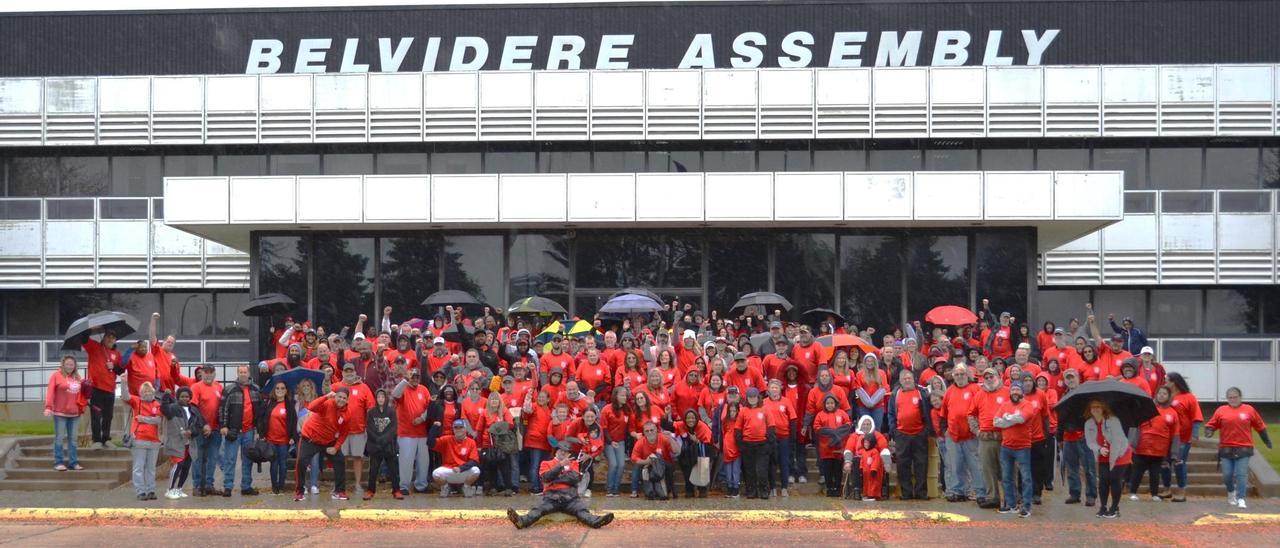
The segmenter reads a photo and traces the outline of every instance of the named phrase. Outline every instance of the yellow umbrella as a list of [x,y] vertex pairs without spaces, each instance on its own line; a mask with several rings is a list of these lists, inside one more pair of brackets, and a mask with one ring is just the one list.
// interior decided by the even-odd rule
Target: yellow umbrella
[[579,320],[567,329],[566,334],[571,335],[594,333],[594,327],[592,323],[584,320]]

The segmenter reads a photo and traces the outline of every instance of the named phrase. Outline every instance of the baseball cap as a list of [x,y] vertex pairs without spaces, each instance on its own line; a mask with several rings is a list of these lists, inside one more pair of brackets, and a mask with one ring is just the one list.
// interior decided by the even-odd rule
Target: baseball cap
[[1011,316],[1010,312],[1006,311],[1002,312],[1001,311],[1000,317],[1002,318]]
[[750,397],[754,396],[757,397],[760,395],[760,391],[756,388],[754,387],[750,387],[752,388],[748,388],[746,392],[746,396]]
[[465,428],[466,424],[465,420],[459,419],[455,419],[452,424],[453,429],[454,428]]
[[433,339],[432,345],[440,344],[445,344],[446,340],[442,337],[438,336]]
[[342,370],[347,371],[345,370],[350,370],[354,371],[355,367],[354,363],[350,362],[345,362],[342,367]]
[[1060,328],[1055,328],[1054,332],[1052,332],[1056,335],[1065,334],[1065,333],[1064,329]]
[[1154,350],[1149,346],[1145,346],[1140,350],[1139,354],[1154,354]]
[[356,332],[353,336],[353,340],[362,340],[366,338],[364,334],[361,332]]
[[1029,350],[1031,349],[1031,345],[1027,342],[1023,342],[1018,345],[1017,349],[1022,349]]
[[737,394],[740,393],[740,389],[737,385],[732,385],[727,388],[727,392],[729,393],[733,393]]
[[744,361],[748,359],[747,355],[743,352],[738,352],[734,354],[734,360],[737,361]]
[[[418,368],[414,368],[409,371],[408,376],[411,377],[420,377],[421,373]],[[436,374],[443,376],[443,370],[437,370]]]
[[213,365],[207,364],[200,366],[198,369],[202,371],[216,371],[216,369]]
[[696,334],[692,329],[687,329],[683,332],[682,339],[689,339],[691,338],[696,339]]
[[783,327],[781,322],[776,320],[770,323],[770,329],[777,328],[781,328]]
[[1116,333],[1118,334],[1113,334],[1110,339],[1110,340],[1115,341],[1121,341],[1121,343],[1124,339],[1123,335]]

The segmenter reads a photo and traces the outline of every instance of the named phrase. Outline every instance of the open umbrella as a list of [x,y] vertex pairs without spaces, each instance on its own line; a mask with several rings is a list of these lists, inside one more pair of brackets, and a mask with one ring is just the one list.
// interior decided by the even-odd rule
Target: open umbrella
[[249,301],[245,306],[242,311],[244,315],[252,317],[261,317],[287,314],[296,304],[294,300],[288,296],[281,293],[266,293],[258,296]]
[[774,353],[776,349],[772,338],[772,334],[768,332],[763,332],[751,336],[750,339],[751,344],[757,355],[763,356]]
[[578,320],[571,325],[565,330],[565,334],[572,336],[582,334],[594,334],[594,327],[592,323],[585,320]]
[[557,334],[562,334],[563,329],[562,324],[558,321],[553,321],[534,337],[535,342],[544,344],[551,341],[552,338]]
[[433,306],[440,307],[450,305],[477,305],[481,304],[475,297],[461,290],[446,289],[434,293],[427,297],[421,304],[424,306]]
[[313,370],[299,367],[273,375],[266,384],[267,390],[277,382],[283,381],[291,392],[296,392],[296,385],[303,380],[311,380],[314,384],[317,391],[321,390],[325,379],[324,373],[318,370]]
[[1096,399],[1104,401],[1126,429],[1139,426],[1158,414],[1154,401],[1146,392],[1133,384],[1113,379],[1086,382],[1067,393],[1055,407],[1058,414],[1061,427],[1070,430],[1082,427],[1090,402]]
[[115,334],[117,338],[127,337],[135,332],[139,323],[137,319],[126,313],[115,311],[100,311],[75,320],[68,328],[64,336],[63,350],[80,350],[91,334],[109,331]]
[[628,287],[616,292],[610,296],[610,300],[623,295],[638,295],[646,297],[658,303],[662,303],[662,299],[656,294],[649,290],[644,288]]
[[960,326],[974,324],[978,321],[976,315],[968,309],[959,306],[951,305],[944,305],[933,308],[925,316],[925,321],[936,325],[947,326]]
[[828,348],[856,347],[861,349],[865,353],[874,353],[878,351],[876,347],[863,339],[857,336],[849,334],[836,334],[819,337],[815,340],[822,346]]
[[603,314],[619,314],[623,315],[644,314],[661,311],[663,306],[658,302],[644,295],[638,294],[621,294],[611,298],[598,311]]
[[513,303],[507,310],[508,314],[537,314],[541,315],[560,314],[567,314],[567,312],[561,305],[550,299],[542,297],[534,296],[520,299]]
[[784,311],[789,311],[793,306],[787,299],[775,293],[769,292],[754,292],[742,296],[733,306],[730,310],[738,310],[748,306],[756,306],[780,308]]
[[810,310],[803,312],[801,316],[802,321],[809,324],[816,324],[826,322],[829,316],[834,317],[837,325],[841,325],[845,323],[845,318],[836,311],[824,308],[815,308]]
[[441,337],[450,342],[462,342],[462,332],[472,337],[475,332],[475,328],[464,324],[460,324],[455,322],[441,332]]

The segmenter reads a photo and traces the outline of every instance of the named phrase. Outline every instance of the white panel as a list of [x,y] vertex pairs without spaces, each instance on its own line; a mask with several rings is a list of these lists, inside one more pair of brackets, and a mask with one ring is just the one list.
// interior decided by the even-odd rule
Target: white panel
[[873,75],[874,102],[878,105],[909,104],[922,104],[926,102],[928,89],[927,81],[928,77],[928,70],[923,68],[890,68],[877,70]]
[[843,220],[843,185],[842,174],[837,172],[779,172],[774,175],[774,219],[779,220]]
[[231,76],[227,77],[206,77],[206,108],[210,111],[256,111],[258,107],[258,78],[251,76]]
[[757,92],[756,71],[752,70],[719,70],[703,72],[703,104],[709,106],[748,106],[755,105],[757,101]]
[[51,256],[90,256],[94,254],[95,232],[95,223],[91,221],[48,221],[46,225],[45,254]]
[[361,176],[300,177],[297,180],[297,222],[327,223],[332,222],[360,222],[363,202]]
[[844,197],[845,203],[844,214],[846,220],[873,219],[911,219],[913,215],[913,174],[909,172],[845,172],[844,176],[845,186]]
[[772,173],[706,173],[705,178],[705,207],[707,221],[752,220],[772,220],[774,203]]
[[988,219],[1051,219],[1053,215],[1053,174],[1049,172],[989,172],[984,175],[985,187],[983,193],[985,197],[984,216]]
[[265,76],[261,77],[260,105],[262,111],[287,111],[312,110],[312,75],[285,75]]
[[366,108],[367,95],[365,75],[361,74],[323,74],[314,76],[315,96],[315,110],[362,110]]
[[1042,98],[1042,69],[1035,67],[987,67],[987,96],[990,103],[1040,103]]
[[[231,177],[230,182],[230,222],[235,223],[283,222],[292,223],[296,221],[296,203],[295,199],[296,185],[294,177]],[[166,217],[168,217],[168,207],[166,207]]]
[[1161,248],[1168,251],[1212,251],[1215,245],[1214,216],[1209,214],[1192,215],[1176,214],[1161,214],[1160,220]]
[[235,249],[213,241],[205,241],[206,256],[212,256],[216,255],[223,256],[243,256],[247,258],[247,254]]
[[533,103],[533,74],[529,72],[482,72],[480,76],[480,105],[484,108],[530,108]]
[[1102,71],[1103,85],[1103,97],[1105,102],[1128,102],[1153,103],[1157,101],[1157,67],[1147,67],[1125,66],[1123,67],[1103,67]]
[[430,192],[431,188],[429,176],[364,176],[364,216],[366,222],[430,222]]
[[980,104],[985,101],[984,92],[984,70],[980,67],[962,67],[960,68],[934,68],[930,70],[930,96],[933,103],[950,104]]
[[636,189],[635,174],[569,174],[568,179],[568,222],[613,221],[634,221],[636,217]]
[[1156,215],[1129,215],[1119,222],[1102,229],[1105,251],[1141,251],[1154,253],[1158,245],[1156,219]]
[[410,74],[368,74],[368,102],[370,107],[376,109],[421,109],[423,102],[422,83],[422,75],[414,73]]
[[645,73],[640,71],[593,71],[591,75],[591,93],[590,97],[592,105],[598,107],[619,107],[640,106],[644,105],[644,87]]
[[96,109],[96,79],[90,78],[50,78],[45,81],[46,113],[93,113]]
[[983,215],[982,173],[959,173],[919,172],[915,174],[914,205],[914,214],[917,219],[981,219]]
[[1217,365],[1211,362],[1164,362],[1166,372],[1177,372],[1181,374],[1196,394],[1215,395],[1219,398],[1197,397],[1203,401],[1221,400],[1218,382]]
[[166,225],[162,222],[156,220],[152,225],[152,252],[156,255],[190,255],[199,256],[202,248],[202,239],[187,232]]
[[131,78],[101,78],[99,82],[101,96],[99,108],[99,112],[148,112],[151,107],[150,97],[151,93],[151,87],[150,79],[145,77],[133,77]]
[[1275,217],[1271,215],[1253,215],[1220,213],[1218,217],[1218,248],[1224,250],[1271,250],[1273,246],[1274,222]]
[[42,102],[41,89],[42,81],[38,79],[0,79],[0,113],[36,113],[40,112]]
[[432,220],[437,223],[452,222],[497,222],[499,218],[498,200],[499,196],[498,175],[433,175],[431,179],[431,204]]
[[1061,246],[1052,251],[1098,251],[1101,245],[1101,239],[1102,231],[1096,231]]
[[636,221],[660,221],[669,220],[700,221],[704,219],[702,173],[642,173],[636,175]]
[[1208,66],[1181,67],[1176,66],[1165,66],[1160,68],[1160,98],[1162,102],[1213,102],[1215,97],[1214,88],[1214,67]]
[[439,74],[425,74],[425,108],[475,108],[477,104],[478,92],[477,83],[478,79],[476,73],[439,73]]
[[702,73],[698,71],[677,71],[655,70],[648,72],[646,86],[647,90],[646,97],[648,106],[696,106],[700,104],[701,84]]
[[103,256],[120,255],[147,255],[150,242],[149,221],[101,221],[98,228],[99,248],[98,254]]
[[1220,101],[1229,102],[1271,102],[1273,95],[1272,83],[1273,71],[1272,66],[1219,66],[1217,70],[1217,96]]
[[566,218],[566,178],[564,174],[531,174],[529,175],[502,175],[500,179],[500,221],[505,222],[564,222]]
[[1069,172],[1061,171],[1055,173],[1054,201],[1056,217],[1060,219],[1079,218],[1117,218],[1123,215],[1123,175],[1119,173],[1103,173]]
[[817,69],[816,74],[816,99],[819,104],[834,105],[865,105],[870,103],[871,73],[870,69]]
[[[158,112],[198,112],[204,108],[204,84],[200,77],[152,77],[152,110]],[[256,90],[251,94],[256,96]]]
[[759,71],[759,101],[761,105],[779,106],[786,105],[812,105],[814,100],[814,71],[806,70],[765,70]]
[[[588,106],[590,98],[589,94],[591,82],[590,73],[586,72],[568,71],[549,72],[541,71],[535,74],[535,104],[539,107],[567,107],[584,108]],[[638,84],[635,92],[639,92]]]
[[198,224],[227,223],[229,219],[229,183],[226,177],[208,177],[206,178],[165,178],[164,183],[164,219],[171,224]]
[[41,246],[42,242],[41,223],[37,221],[0,221],[0,249],[5,257],[22,256],[41,256]]
[[1095,67],[1044,67],[1044,82],[1045,98],[1047,102],[1058,103],[1097,103],[1099,99],[1099,69]]
[[[1239,388],[1245,401],[1252,402],[1270,402],[1276,400],[1276,367],[1274,362],[1224,362],[1218,364],[1218,386],[1216,401],[1226,401],[1226,392],[1231,387]],[[1198,386],[1195,390],[1200,393]]]

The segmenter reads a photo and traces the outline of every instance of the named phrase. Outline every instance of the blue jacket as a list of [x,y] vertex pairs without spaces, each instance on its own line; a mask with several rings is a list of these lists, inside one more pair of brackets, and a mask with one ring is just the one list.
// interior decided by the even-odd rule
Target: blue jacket
[[1127,331],[1121,326],[1117,325],[1112,319],[1109,323],[1114,332],[1124,337],[1124,347],[1127,351],[1135,356],[1139,355],[1142,348],[1149,345],[1145,333],[1136,326]]

